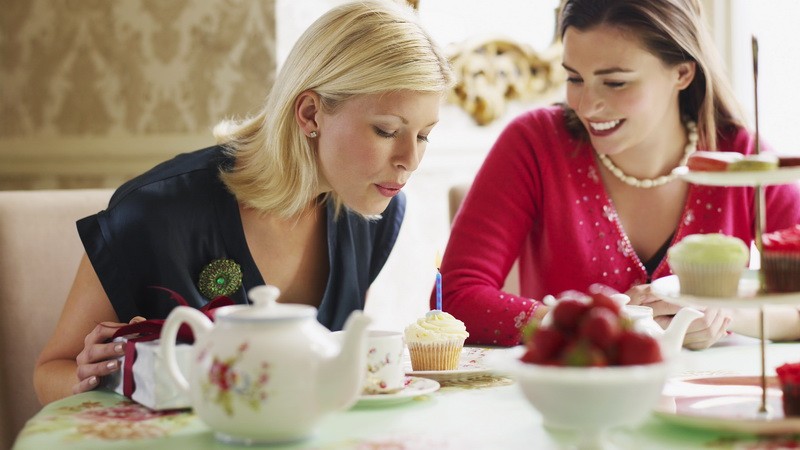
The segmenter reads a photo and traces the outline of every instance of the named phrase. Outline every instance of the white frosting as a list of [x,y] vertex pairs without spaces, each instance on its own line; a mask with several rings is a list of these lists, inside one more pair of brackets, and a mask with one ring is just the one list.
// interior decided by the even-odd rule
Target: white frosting
[[434,310],[427,313],[425,317],[419,319],[405,328],[405,337],[407,342],[429,342],[446,341],[456,339],[466,339],[469,335],[463,322],[457,319],[450,314],[439,310]]

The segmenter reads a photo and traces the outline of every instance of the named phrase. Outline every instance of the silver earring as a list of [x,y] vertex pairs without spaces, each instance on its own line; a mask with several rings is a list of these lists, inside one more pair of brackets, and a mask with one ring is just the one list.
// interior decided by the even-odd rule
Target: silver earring
[[317,131],[311,131],[309,135],[310,139],[311,137],[312,139],[317,137],[318,135]]

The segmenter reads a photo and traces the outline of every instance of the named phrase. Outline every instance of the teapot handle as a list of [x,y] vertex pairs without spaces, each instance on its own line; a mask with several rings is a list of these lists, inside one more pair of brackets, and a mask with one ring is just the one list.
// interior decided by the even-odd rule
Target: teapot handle
[[202,313],[194,308],[183,306],[179,306],[174,308],[167,318],[162,328],[160,339],[160,350],[166,364],[167,372],[177,386],[187,398],[190,398],[190,386],[185,376],[180,370],[177,363],[175,352],[177,334],[182,324],[185,323],[189,325],[195,337],[195,344],[213,327],[212,322]]

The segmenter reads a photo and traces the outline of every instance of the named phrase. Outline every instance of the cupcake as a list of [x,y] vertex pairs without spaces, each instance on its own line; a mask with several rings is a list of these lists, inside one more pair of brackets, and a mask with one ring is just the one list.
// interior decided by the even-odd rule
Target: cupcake
[[800,291],[800,224],[792,227],[765,234],[762,237],[762,245],[761,266],[765,284],[766,292],[793,292]]
[[744,156],[742,159],[731,163],[726,170],[730,171],[767,171],[777,169],[779,164],[778,157],[772,154],[753,154]]
[[789,417],[800,416],[800,363],[787,363],[776,368],[776,373],[780,383],[783,394],[782,401],[784,416]]
[[740,239],[716,233],[710,234],[695,234],[687,236],[668,250],[667,257],[668,263],[672,271],[678,276],[681,294],[686,295],[717,297],[733,297],[737,295],[739,280],[748,260],[749,250],[746,244]]
[[460,356],[465,340],[469,335],[463,322],[457,319],[450,314],[439,310],[431,310],[423,317],[406,327],[404,333],[411,360],[413,371],[457,370]]

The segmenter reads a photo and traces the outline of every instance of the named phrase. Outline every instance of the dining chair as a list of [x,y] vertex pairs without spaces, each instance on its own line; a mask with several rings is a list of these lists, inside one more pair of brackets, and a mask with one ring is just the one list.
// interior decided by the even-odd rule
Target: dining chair
[[[448,198],[450,218],[450,223],[452,225],[458,210],[467,194],[471,185],[470,183],[462,183],[451,186],[448,192]],[[518,295],[520,294],[518,260],[515,260],[503,285],[502,290],[508,293]]]
[[76,228],[75,221],[105,208],[113,191],[109,189],[0,191],[0,448],[10,448],[15,437],[26,421],[41,408],[33,389],[33,371],[36,359],[52,333],[75,275],[83,250]]

